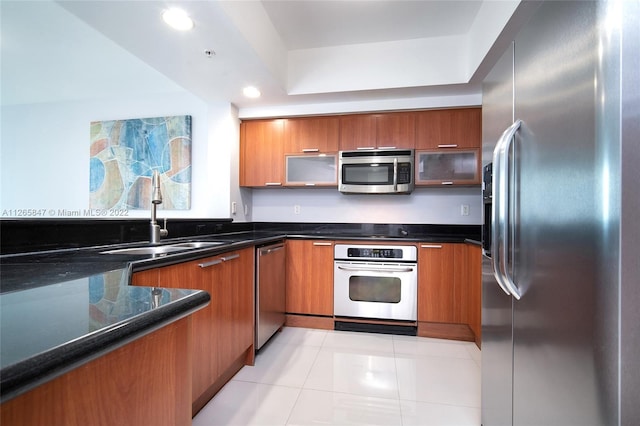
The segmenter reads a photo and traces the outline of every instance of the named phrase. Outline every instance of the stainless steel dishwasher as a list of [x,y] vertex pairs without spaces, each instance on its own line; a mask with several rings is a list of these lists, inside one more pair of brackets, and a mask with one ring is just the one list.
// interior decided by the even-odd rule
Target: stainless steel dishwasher
[[285,306],[286,254],[284,242],[258,247],[256,254],[257,271],[256,282],[256,321],[255,344],[256,350],[260,349],[285,323]]

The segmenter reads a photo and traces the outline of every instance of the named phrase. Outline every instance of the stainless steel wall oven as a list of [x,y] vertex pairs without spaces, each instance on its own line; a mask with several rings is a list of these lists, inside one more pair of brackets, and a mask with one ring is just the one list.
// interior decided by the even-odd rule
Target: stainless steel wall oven
[[336,317],[367,318],[371,319],[417,321],[417,250],[415,246],[366,245],[335,244],[334,255],[334,313]]

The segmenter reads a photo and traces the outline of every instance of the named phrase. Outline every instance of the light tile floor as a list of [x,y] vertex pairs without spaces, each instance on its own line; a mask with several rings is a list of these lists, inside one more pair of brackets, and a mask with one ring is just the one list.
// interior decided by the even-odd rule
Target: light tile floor
[[480,352],[474,343],[415,337],[286,327],[269,341],[257,355],[255,366],[245,366],[193,419],[193,426],[234,425],[399,425],[480,426]]

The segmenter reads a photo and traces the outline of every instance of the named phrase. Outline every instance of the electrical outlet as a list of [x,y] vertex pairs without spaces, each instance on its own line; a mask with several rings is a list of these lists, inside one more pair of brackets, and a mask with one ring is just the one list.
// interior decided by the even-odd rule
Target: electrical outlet
[[231,204],[231,212],[233,215],[237,214],[237,204],[234,200]]
[[301,210],[301,209],[300,205],[294,205],[294,214],[300,214]]
[[463,216],[468,216],[469,214],[469,205],[464,204],[462,205],[461,206],[461,213],[459,213]]

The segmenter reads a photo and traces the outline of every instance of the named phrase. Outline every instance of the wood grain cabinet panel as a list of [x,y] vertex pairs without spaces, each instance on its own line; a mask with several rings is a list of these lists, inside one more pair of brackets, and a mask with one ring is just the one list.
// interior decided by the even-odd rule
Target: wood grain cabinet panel
[[[248,248],[230,252],[215,256],[146,271],[136,272],[132,278],[132,285],[157,285],[161,287],[197,289],[207,291],[212,297],[209,305],[193,314],[193,338],[192,345],[193,367],[192,390],[194,415],[215,393],[219,388],[216,382],[224,376],[237,359],[249,350],[253,351],[254,307],[254,248]],[[155,276],[158,284],[151,283]]]
[[242,121],[240,128],[240,186],[252,187],[281,186],[284,181],[284,126],[285,120],[281,119],[274,120],[260,120]]
[[421,243],[419,249],[418,271],[418,333],[423,336],[475,341],[480,346],[481,310],[481,268],[480,247],[471,244],[455,243]]
[[415,182],[417,186],[446,185],[477,185],[481,183],[480,171],[481,163],[480,159],[481,137],[481,108],[463,108],[459,109],[431,110],[416,113],[416,159]]
[[374,149],[377,145],[377,123],[375,114],[355,114],[340,116],[340,141],[339,146],[341,150]]
[[315,153],[336,153],[339,149],[339,118],[335,116],[328,117],[292,118],[286,120],[284,130],[284,150],[285,154]]
[[216,291],[217,303],[217,314],[214,318],[218,329],[218,342],[217,346],[218,362],[218,371],[223,372],[254,343],[254,249],[251,248],[225,254],[221,257],[227,259],[223,262],[221,270],[218,274],[219,280]]
[[482,135],[481,122],[481,108],[462,108],[458,109],[429,110],[416,112],[416,134],[415,149],[458,149],[481,148],[482,143],[481,139]]
[[377,115],[377,148],[398,148],[413,149],[415,146],[416,132],[416,113],[412,112],[400,112],[396,113],[386,113]]
[[418,321],[448,323],[455,323],[454,304],[454,272],[455,268],[454,261],[455,245],[446,243],[425,243],[419,245],[419,252],[418,268],[419,272],[418,283]]
[[169,426],[191,426],[191,363],[190,344],[191,340],[190,325],[191,318],[187,317],[165,326],[126,345],[77,368],[30,391],[6,402],[0,408],[0,424],[34,426],[64,425],[69,426],[102,425],[135,426],[146,425]]
[[287,240],[287,247],[286,309],[286,313],[326,316],[333,316],[333,241],[305,240]]
[[347,150],[383,148],[391,149],[396,148],[411,149],[415,147],[416,114],[412,112],[398,112],[396,113],[364,114],[345,115],[340,117],[340,150]]
[[469,303],[468,310],[468,317],[467,321],[475,336],[475,341],[479,348],[481,345],[482,333],[481,317],[482,305],[481,297],[482,291],[482,250],[480,246],[471,244],[467,244],[467,261],[469,274],[468,281],[468,299]]

